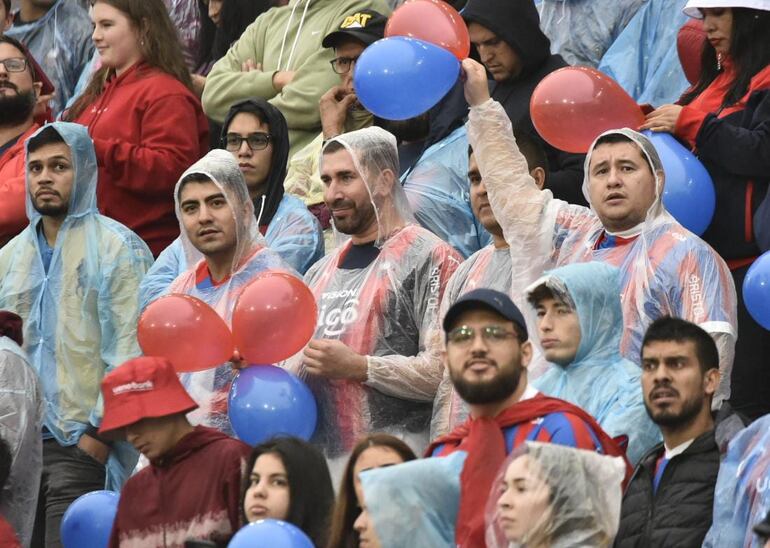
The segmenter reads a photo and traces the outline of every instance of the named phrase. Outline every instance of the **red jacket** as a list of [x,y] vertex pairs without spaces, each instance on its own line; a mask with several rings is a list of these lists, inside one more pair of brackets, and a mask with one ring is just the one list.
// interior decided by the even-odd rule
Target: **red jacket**
[[10,524],[5,519],[1,514],[0,517],[0,547],[7,548],[21,548],[21,546],[15,532]]
[[240,528],[242,503],[242,474],[251,447],[212,428],[197,426],[193,432],[182,438],[174,448],[160,460],[151,464],[129,479],[122,490],[110,542],[112,548],[125,545],[182,548],[186,539],[207,540],[224,544]]
[[107,83],[102,94],[73,121],[87,126],[94,141],[99,168],[97,199],[101,212],[129,227],[145,241],[156,256],[179,235],[179,226],[174,210],[173,189],[182,172],[209,150],[208,123],[198,99],[181,83],[171,76],[144,63],[139,63]]
[[31,127],[19,137],[15,144],[4,152],[0,158],[0,247],[24,229],[29,223],[25,208],[25,142],[40,126],[34,122]]

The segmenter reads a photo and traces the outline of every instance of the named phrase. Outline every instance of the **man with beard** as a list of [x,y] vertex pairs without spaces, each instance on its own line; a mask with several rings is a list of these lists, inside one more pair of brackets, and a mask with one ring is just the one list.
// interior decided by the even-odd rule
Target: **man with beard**
[[621,510],[621,520],[615,544],[619,548],[652,546],[661,547],[700,546],[711,525],[715,486],[720,463],[720,450],[715,435],[715,422],[711,412],[711,403],[720,381],[719,359],[716,345],[710,335],[695,324],[677,318],[665,317],[654,321],[646,332],[642,347],[642,391],[647,412],[662,432],[663,442],[642,458],[625,493]]
[[40,380],[44,402],[42,437],[43,465],[32,546],[58,546],[62,516],[70,503],[83,494],[103,488],[118,490],[136,463],[137,454],[127,443],[110,443],[97,434],[102,415],[100,383],[104,374],[140,353],[136,335],[138,316],[137,288],[152,259],[149,249],[139,237],[124,226],[98,213],[96,204],[97,164],[94,146],[84,126],[58,122],[38,130],[26,141],[27,177],[27,209],[30,221],[28,226],[0,251],[0,309],[15,313],[23,319],[23,348]]
[[321,162],[321,176],[325,186],[325,202],[331,212],[336,230],[350,239],[310,268],[304,279],[316,298],[319,311],[315,335],[303,353],[302,373],[309,374],[308,382],[317,399],[319,418],[314,440],[330,458],[340,458],[332,464],[342,464],[350,450],[363,435],[376,430],[400,436],[419,451],[427,445],[431,406],[441,374],[440,360],[429,351],[428,338],[439,334],[438,307],[447,281],[459,263],[459,256],[450,246],[413,221],[404,191],[398,180],[399,166],[395,137],[381,128],[373,127],[339,135],[325,145]]
[[489,289],[477,289],[467,293],[457,300],[444,317],[443,326],[446,336],[445,362],[456,391],[469,406],[470,418],[449,434],[434,441],[426,453],[430,456],[445,456],[457,451],[466,451],[468,455],[461,477],[461,497],[456,529],[457,546],[484,546],[484,509],[495,477],[507,454],[525,441],[549,442],[603,453],[614,456],[624,456],[623,448],[603,431],[597,422],[583,410],[565,401],[544,396],[528,384],[527,368],[532,357],[532,347],[522,313],[505,294]]
[[34,63],[24,47],[14,39],[0,34],[0,209],[0,248],[26,226],[24,179],[25,168],[24,159],[24,141],[40,127],[34,121],[34,107],[43,85],[36,80]]

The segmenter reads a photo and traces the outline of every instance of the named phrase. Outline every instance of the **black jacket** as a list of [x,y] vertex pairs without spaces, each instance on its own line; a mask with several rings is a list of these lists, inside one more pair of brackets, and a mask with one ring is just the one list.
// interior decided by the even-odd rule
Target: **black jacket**
[[582,193],[584,155],[567,153],[551,146],[538,135],[531,121],[529,104],[534,89],[545,76],[558,69],[568,65],[560,55],[552,55],[550,51],[550,41],[540,29],[538,12],[531,0],[469,0],[462,13],[466,23],[475,22],[489,30],[510,45],[524,63],[521,73],[515,78],[502,82],[492,82],[490,91],[493,98],[501,103],[516,129],[532,134],[544,147],[550,168],[545,186],[552,191],[555,197],[575,204],[588,205]]
[[[770,89],[758,89],[751,94],[744,109],[732,113],[720,119],[713,114],[708,115],[698,132],[695,143],[697,155],[709,172],[714,183],[716,195],[716,207],[712,222],[702,237],[708,243],[726,260],[751,258],[762,254],[754,235],[755,220],[763,221],[765,227],[770,227],[770,204],[766,205],[761,212],[757,210],[763,198],[768,195],[768,184],[770,180]],[[754,219],[757,214],[763,215],[763,219]]]
[[700,547],[712,522],[714,491],[720,463],[720,451],[715,439],[714,430],[700,436],[681,454],[672,458],[664,470],[657,492],[653,495],[653,480],[657,460],[664,451],[663,444],[659,444],[640,461],[628,486],[622,502],[620,526],[614,546],[618,548],[693,548]]

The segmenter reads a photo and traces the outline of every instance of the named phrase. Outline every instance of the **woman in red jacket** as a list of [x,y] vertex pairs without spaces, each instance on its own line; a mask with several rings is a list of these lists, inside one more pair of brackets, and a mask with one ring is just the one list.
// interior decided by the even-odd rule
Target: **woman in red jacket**
[[717,197],[714,217],[703,237],[727,262],[732,272],[738,295],[738,317],[739,329],[732,380],[731,404],[753,419],[770,412],[770,377],[767,373],[767,364],[770,359],[770,333],[755,322],[745,309],[741,288],[747,270],[761,252],[754,227],[760,204],[767,195],[770,178],[770,0],[689,0],[684,10],[687,15],[702,19],[707,41],[703,47],[700,80],[684,94],[677,105],[663,105],[648,115],[644,128],[671,133],[691,147],[708,170],[714,183]]
[[102,213],[128,226],[146,242],[156,256],[177,237],[180,229],[174,211],[173,188],[181,173],[208,151],[208,124],[199,101],[193,93],[191,79],[183,58],[176,34],[162,0],[97,0],[91,9],[94,26],[93,39],[101,58],[102,66],[93,76],[83,94],[66,113],[65,119],[86,125],[94,141],[99,167],[98,204]]

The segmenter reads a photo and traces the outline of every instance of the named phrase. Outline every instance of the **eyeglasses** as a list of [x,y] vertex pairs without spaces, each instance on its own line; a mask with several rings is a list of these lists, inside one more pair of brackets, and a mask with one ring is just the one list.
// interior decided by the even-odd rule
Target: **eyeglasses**
[[[488,325],[481,328],[481,334],[484,341],[492,344],[504,342],[506,340],[517,336],[516,332],[506,331],[502,326],[496,325]],[[458,345],[467,345],[476,339],[476,329],[464,325],[451,330],[447,335],[448,342]]]
[[330,61],[330,63],[335,73],[340,75],[348,73],[352,67],[357,61],[359,57],[338,57]]
[[266,149],[271,140],[271,136],[269,134],[262,132],[255,132],[257,133],[252,133],[245,137],[234,133],[229,133],[224,137],[224,142],[226,150],[233,152],[240,150],[242,143],[245,141],[250,149],[254,151]]
[[27,62],[25,58],[8,58],[6,59],[0,60],[0,63],[4,65],[6,72],[21,72],[25,70],[27,66]]

